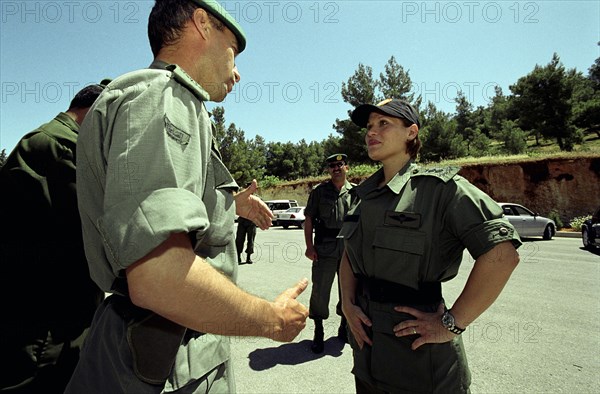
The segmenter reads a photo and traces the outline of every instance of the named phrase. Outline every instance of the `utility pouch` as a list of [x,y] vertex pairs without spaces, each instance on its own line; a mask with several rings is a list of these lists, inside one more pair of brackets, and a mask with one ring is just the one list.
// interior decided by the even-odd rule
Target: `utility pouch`
[[185,335],[186,328],[148,310],[134,306],[128,298],[112,295],[113,303],[121,316],[127,321],[127,341],[132,355],[134,372],[141,381],[155,385],[163,385],[170,375],[178,349]]

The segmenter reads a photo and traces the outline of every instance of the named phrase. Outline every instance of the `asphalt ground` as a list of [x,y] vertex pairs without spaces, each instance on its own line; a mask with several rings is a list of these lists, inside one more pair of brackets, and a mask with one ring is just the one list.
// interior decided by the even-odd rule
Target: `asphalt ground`
[[[558,234],[552,241],[527,240],[519,250],[521,262],[497,301],[464,332],[463,337],[472,375],[471,392],[477,393],[600,393],[600,252],[583,251],[580,236]],[[232,337],[232,358],[238,393],[354,393],[351,346],[342,343],[335,337],[340,320],[334,311],[338,288],[334,284],[330,309],[333,313],[325,323],[325,353],[316,355],[309,350],[314,326],[309,319],[306,328],[292,343],[280,343],[260,338]],[[240,266],[238,285],[251,293],[272,300],[283,290],[306,276],[310,281],[311,263],[304,256],[303,230],[275,227],[265,231],[259,231],[256,240],[256,252],[253,256],[254,264]],[[450,306],[462,289],[474,260],[466,253],[458,276],[443,286],[444,296]],[[299,297],[299,301],[308,306],[310,291],[310,287]]]

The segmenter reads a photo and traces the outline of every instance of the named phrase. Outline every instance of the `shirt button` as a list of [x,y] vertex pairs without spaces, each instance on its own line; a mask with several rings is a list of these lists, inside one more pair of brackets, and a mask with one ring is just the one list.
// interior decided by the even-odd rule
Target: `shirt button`
[[499,230],[499,234],[502,236],[507,236],[508,234],[508,230],[506,228],[502,227]]

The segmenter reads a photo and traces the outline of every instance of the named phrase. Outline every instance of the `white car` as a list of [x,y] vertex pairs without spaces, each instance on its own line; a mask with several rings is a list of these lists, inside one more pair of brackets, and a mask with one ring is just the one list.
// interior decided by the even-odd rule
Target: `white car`
[[272,212],[274,216],[272,223],[273,226],[276,226],[280,224],[278,220],[280,214],[284,212],[288,209],[292,207],[297,207],[298,205],[297,200],[270,200],[265,202],[266,204]]
[[513,203],[498,203],[502,208],[507,219],[515,228],[521,237],[536,237],[540,236],[549,241],[556,234],[556,225],[553,220],[542,216],[521,205]]
[[289,226],[297,226],[300,228],[304,228],[305,218],[304,211],[305,207],[297,206],[299,207],[293,207],[286,210],[285,212],[278,214],[278,218],[277,220],[280,225],[286,230]]

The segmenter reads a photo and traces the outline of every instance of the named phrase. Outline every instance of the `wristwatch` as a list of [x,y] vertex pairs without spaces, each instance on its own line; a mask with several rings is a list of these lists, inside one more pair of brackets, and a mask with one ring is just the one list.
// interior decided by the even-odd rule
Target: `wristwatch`
[[441,320],[443,326],[453,333],[459,335],[463,332],[466,330],[464,328],[460,328],[455,325],[455,317],[451,314],[450,310],[446,309],[443,315]]

